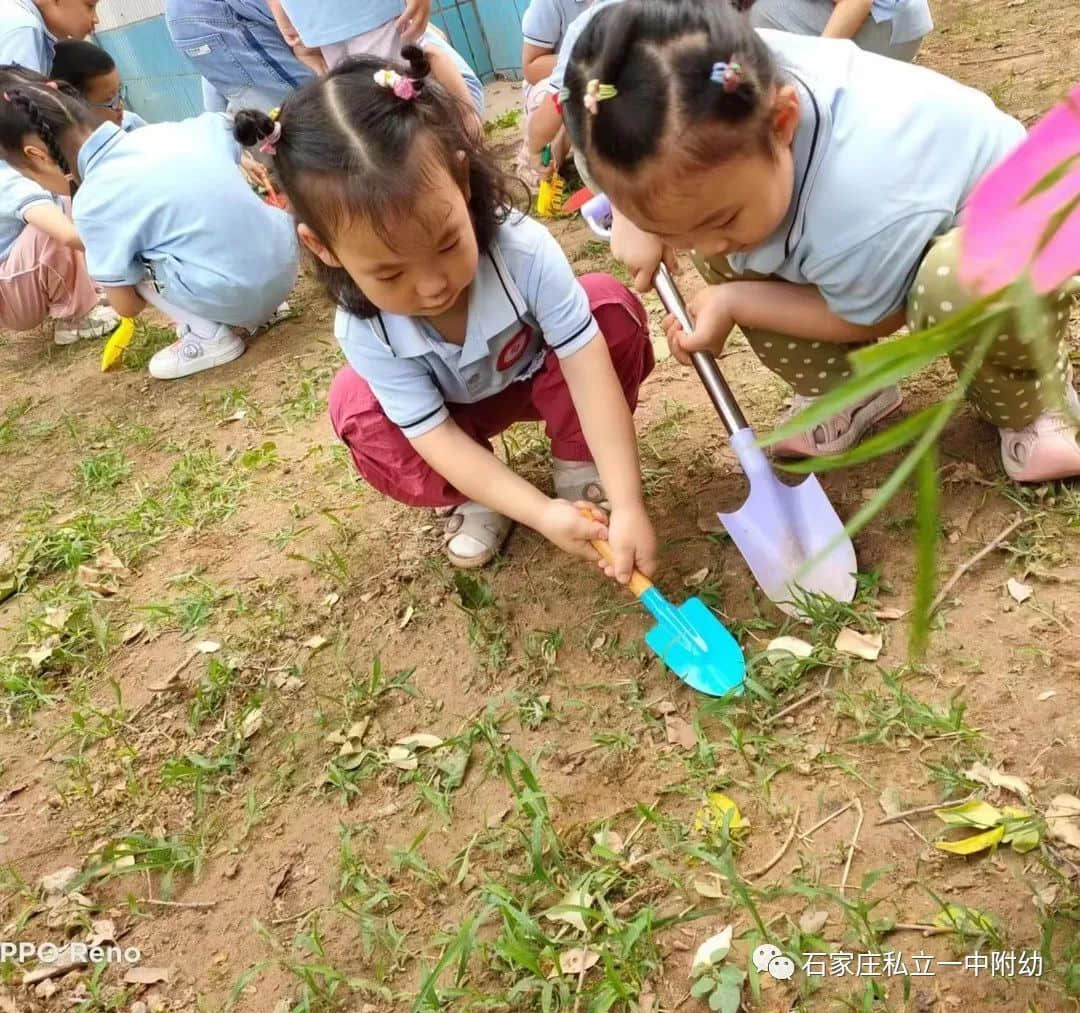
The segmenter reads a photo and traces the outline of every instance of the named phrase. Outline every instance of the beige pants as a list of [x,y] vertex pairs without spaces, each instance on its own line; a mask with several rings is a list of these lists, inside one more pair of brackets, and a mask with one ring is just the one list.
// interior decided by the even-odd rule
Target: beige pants
[[[1069,361],[1065,338],[1068,321],[1068,295],[1064,290],[1048,298],[1044,321],[1054,348],[1052,375],[1040,374],[1029,335],[1023,334],[1016,315],[1008,317],[968,390],[968,398],[981,416],[996,426],[1015,429],[1029,425],[1044,409],[1044,397],[1052,405],[1057,402],[1054,393],[1067,376]],[[759,360],[789,383],[799,395],[816,397],[840,385],[852,374],[846,356],[862,345],[808,340],[768,331],[743,329]],[[907,301],[907,325],[912,331],[925,329],[970,306],[979,296],[962,284],[958,276],[959,230],[953,230],[934,242],[921,263]],[[736,280],[725,257],[704,259],[694,256],[694,262],[709,285]],[[971,350],[968,346],[951,356],[953,368],[960,372]],[[762,280],[758,275],[737,280]]]

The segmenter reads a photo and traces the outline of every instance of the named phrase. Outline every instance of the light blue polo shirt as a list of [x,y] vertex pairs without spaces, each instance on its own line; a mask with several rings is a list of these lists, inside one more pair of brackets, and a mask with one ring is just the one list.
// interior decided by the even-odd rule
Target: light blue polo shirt
[[291,289],[297,273],[298,254],[293,223],[285,212],[268,206],[254,194],[238,167],[240,149],[232,137],[230,121],[223,115],[210,113],[175,123],[151,124],[128,134],[112,123],[101,124],[81,147],[78,157],[79,186],[73,201],[73,218],[84,242],[89,273],[100,286],[136,285],[150,272],[165,298],[191,313],[227,325],[254,328],[265,322]]
[[25,214],[32,207],[39,204],[59,204],[58,198],[46,191],[5,162],[0,162],[0,262],[5,261],[19,236],[27,224]]
[[549,349],[560,358],[568,358],[589,343],[599,332],[587,298],[559,244],[545,228],[527,217],[517,215],[500,227],[489,253],[480,257],[478,271],[470,289],[466,339],[462,347],[443,340],[425,319],[380,314],[370,319],[361,319],[339,308],[334,331],[349,363],[368,383],[388,418],[412,440],[444,423],[451,416],[447,404],[472,404],[499,393],[516,381],[528,379],[539,370]]
[[934,28],[928,0],[874,0],[871,9],[871,15],[875,22],[891,21],[891,44],[898,45],[924,38]]
[[134,130],[147,126],[147,122],[141,116],[129,109],[124,109],[120,126],[123,131],[129,133]]
[[866,52],[850,41],[808,37],[764,29],[759,32],[779,61],[782,74],[796,86],[802,108],[793,147],[795,178],[792,204],[781,226],[759,248],[727,258],[736,274],[752,271],[818,287],[834,313],[857,324],[873,324],[901,308],[930,241],[954,227],[962,207],[978,180],[1022,141],[1026,132],[1019,122],[998,109],[986,95],[928,69]]
[[282,6],[303,42],[310,48],[344,42],[373,30],[401,16],[404,11],[404,0],[282,0]]
[[522,29],[525,43],[553,52],[558,51],[568,28],[589,6],[589,0],[532,0],[522,19]]
[[17,64],[27,69],[47,75],[50,71],[55,51],[55,37],[49,32],[37,7],[31,0],[0,0],[0,65]]

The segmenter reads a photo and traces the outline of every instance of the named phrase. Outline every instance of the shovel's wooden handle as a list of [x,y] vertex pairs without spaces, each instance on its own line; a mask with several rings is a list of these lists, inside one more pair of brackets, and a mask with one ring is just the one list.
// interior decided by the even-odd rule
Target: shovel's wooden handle
[[[654,585],[652,581],[635,568],[628,586],[635,596],[639,598]],[[609,542],[602,540],[589,540],[592,546],[605,561],[614,564],[614,553]],[[602,515],[597,512],[581,509],[582,514],[592,520],[596,520],[606,524],[608,519],[606,515]]]

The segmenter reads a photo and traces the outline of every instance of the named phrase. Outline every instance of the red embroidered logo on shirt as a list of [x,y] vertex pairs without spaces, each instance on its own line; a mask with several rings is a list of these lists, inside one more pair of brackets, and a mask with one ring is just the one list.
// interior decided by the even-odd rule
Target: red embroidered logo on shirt
[[521,359],[531,342],[533,332],[531,328],[526,326],[507,342],[498,356],[496,364],[499,371],[503,372],[509,369]]

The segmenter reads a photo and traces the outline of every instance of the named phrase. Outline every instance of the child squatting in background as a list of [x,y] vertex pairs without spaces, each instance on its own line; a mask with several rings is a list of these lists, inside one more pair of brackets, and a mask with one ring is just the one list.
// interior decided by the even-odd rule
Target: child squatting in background
[[106,51],[90,42],[79,40],[70,40],[56,43],[51,75],[53,79],[71,84],[86,102],[106,120],[113,122],[126,132],[146,126],[146,121],[130,110],[125,109],[121,92],[122,82],[113,59]]
[[[428,60],[419,47],[404,47],[404,61],[390,65],[368,57],[348,61],[286,100],[276,122],[253,110],[236,113],[237,140],[273,149],[275,166],[298,223],[298,231],[338,309],[335,331],[349,364],[335,377],[330,394],[330,417],[361,475],[382,493],[411,506],[454,507],[445,535],[449,558],[457,567],[477,567],[493,559],[515,521],[529,525],[564,550],[596,560],[589,539],[610,537],[617,564],[604,570],[627,580],[634,565],[649,573],[655,565],[656,540],[645,510],[632,416],[640,383],[654,366],[645,310],[637,298],[609,275],[588,275],[578,281],[556,240],[540,225],[512,210],[504,178],[481,141],[474,140],[453,97],[431,76]],[[492,454],[490,439],[517,421],[545,420],[554,458],[554,500],[531,485]],[[607,499],[612,507],[607,525],[582,516],[582,505]]]
[[[617,210],[612,252],[629,265],[639,287],[646,287],[669,248],[696,250],[696,263],[710,285],[690,304],[696,329],[689,335],[667,320],[672,351],[684,363],[693,349],[719,353],[734,326],[740,326],[763,363],[793,386],[795,413],[848,377],[847,352],[908,325],[914,330],[934,325],[976,299],[958,280],[959,214],[978,180],[1022,140],[1025,130],[983,94],[926,69],[866,53],[848,42],[754,29],[730,7],[679,0],[629,0],[597,12],[574,47],[562,105],[572,140]],[[1050,375],[1040,372],[1036,351],[1016,318],[1008,320],[974,377],[968,393],[976,412],[999,429],[1004,470],[1017,482],[1038,482],[1080,475],[1080,432],[1061,401],[1078,410],[1065,340],[1067,316],[1064,291],[1056,295],[1047,321],[1057,357]],[[778,455],[814,457],[845,452],[902,402],[898,388],[890,387],[805,433],[776,445]],[[953,368],[963,368],[968,348],[953,354]]]
[[292,222],[284,212],[267,206],[253,193],[238,166],[241,151],[231,136],[230,120],[219,114],[207,114],[181,122],[151,125],[127,134],[112,122],[106,122],[80,99],[53,88],[27,84],[0,94],[0,156],[43,188],[66,197],[74,184],[73,218],[85,246],[89,272],[118,314],[134,318],[149,301],[177,323],[178,342],[154,354],[149,369],[156,379],[175,379],[233,360],[243,353],[246,344],[235,328],[253,330],[266,323],[291,290],[297,274],[298,254]]
[[0,0],[0,64],[15,64],[43,75],[49,75],[57,40],[82,39],[91,33],[98,22],[96,11],[97,0]]
[[[54,341],[64,346],[83,338],[102,337],[116,328],[119,318],[111,308],[99,306],[99,294],[86,268],[82,240],[59,199],[5,163],[0,165],[0,328],[16,332],[31,330],[51,319],[55,320]],[[21,68],[0,67],[0,95],[25,85],[45,85],[46,78]],[[7,141],[17,142],[22,138],[8,134],[11,122],[0,114],[0,146]]]

